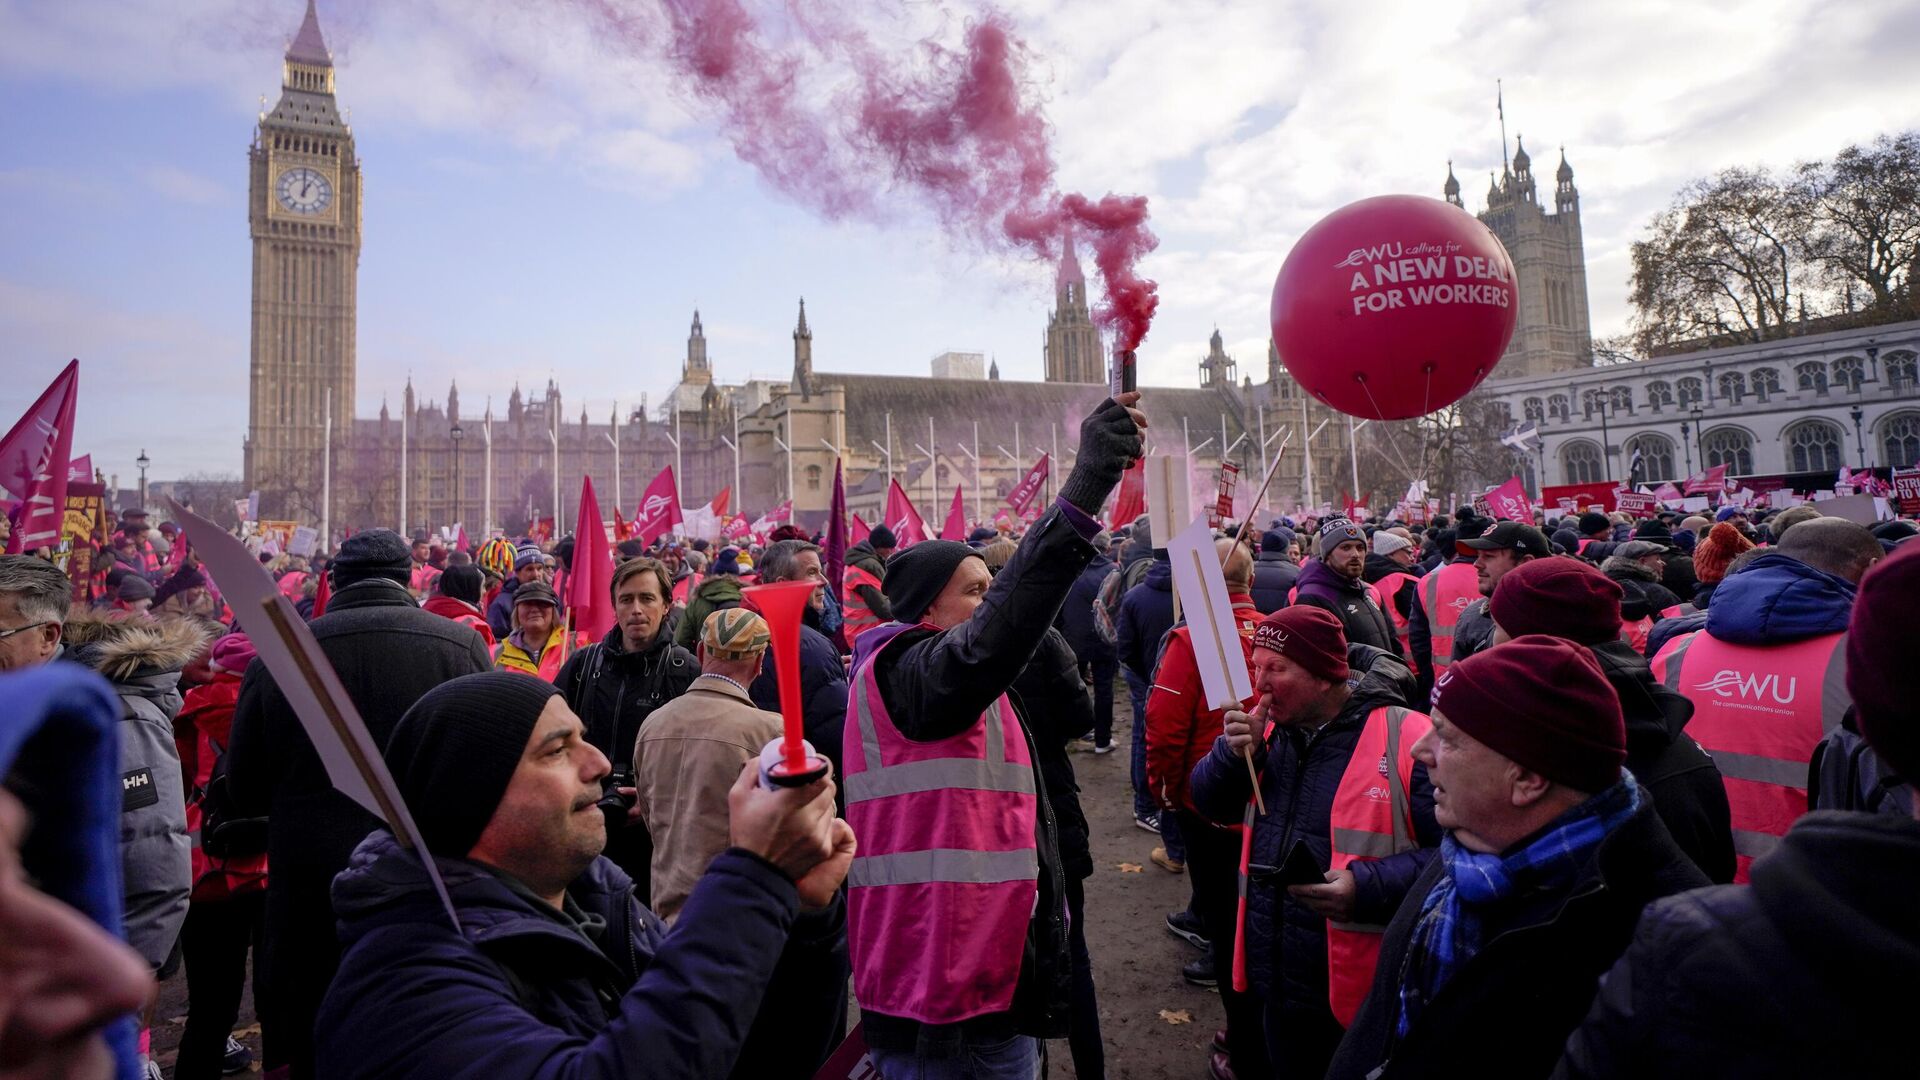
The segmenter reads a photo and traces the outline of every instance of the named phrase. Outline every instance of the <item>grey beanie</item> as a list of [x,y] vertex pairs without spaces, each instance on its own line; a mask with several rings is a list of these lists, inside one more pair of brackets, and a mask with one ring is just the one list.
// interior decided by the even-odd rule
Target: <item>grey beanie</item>
[[1349,519],[1342,517],[1334,517],[1327,520],[1320,526],[1316,547],[1319,556],[1323,559],[1339,544],[1350,540],[1365,542],[1365,537],[1361,530]]

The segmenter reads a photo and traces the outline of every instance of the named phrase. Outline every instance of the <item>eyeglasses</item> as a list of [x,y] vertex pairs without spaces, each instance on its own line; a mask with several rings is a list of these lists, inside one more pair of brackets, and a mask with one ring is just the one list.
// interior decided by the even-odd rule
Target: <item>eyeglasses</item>
[[0,641],[3,641],[13,636],[48,624],[49,620],[43,620],[43,621],[32,623],[16,628],[0,631]]

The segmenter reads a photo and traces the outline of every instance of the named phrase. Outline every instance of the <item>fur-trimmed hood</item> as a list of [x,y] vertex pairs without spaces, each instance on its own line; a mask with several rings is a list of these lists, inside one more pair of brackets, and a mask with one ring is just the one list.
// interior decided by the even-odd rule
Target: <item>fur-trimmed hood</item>
[[70,659],[94,669],[117,684],[138,676],[180,671],[204,651],[213,636],[198,620],[173,618],[155,619],[115,619],[100,613],[89,612],[70,616],[64,627],[64,640],[70,651]]
[[1643,565],[1636,559],[1630,559],[1615,555],[1609,555],[1602,564],[1600,569],[1607,576],[1617,581],[1630,578],[1651,582],[1660,582],[1661,575]]

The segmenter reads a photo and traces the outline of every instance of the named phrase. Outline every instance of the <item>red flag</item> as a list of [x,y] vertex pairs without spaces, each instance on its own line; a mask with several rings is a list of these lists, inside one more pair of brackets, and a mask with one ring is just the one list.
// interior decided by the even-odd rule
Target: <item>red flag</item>
[[1035,464],[1008,496],[1008,504],[1016,515],[1024,515],[1049,474],[1050,464],[1048,454],[1043,453]]
[[851,522],[849,528],[849,539],[852,544],[857,544],[866,540],[870,533],[870,526],[856,513],[851,515]]
[[886,508],[886,521],[894,533],[898,547],[903,548],[928,538],[927,530],[920,515],[895,478],[890,484]]
[[89,454],[72,460],[69,467],[69,482],[76,483],[93,483],[94,472]]
[[722,529],[722,537],[735,540],[747,537],[751,532],[750,524],[744,513],[737,513]]
[[1491,515],[1495,519],[1505,519],[1531,523],[1532,517],[1528,498],[1521,480],[1517,475],[1487,493],[1486,498]]
[[464,552],[470,552],[469,541],[463,523],[456,523],[456,534],[454,542],[457,550]]
[[1724,492],[1726,474],[1729,466],[1722,464],[1703,471],[1688,478],[1683,489],[1686,494],[1718,494]]
[[962,489],[960,485],[956,485],[956,490],[950,509],[940,535],[940,540],[965,541],[967,532]]
[[627,539],[630,533],[629,527],[622,517],[617,505],[612,508],[614,539],[616,543]]
[[1139,458],[1122,476],[1109,524],[1114,528],[1129,524],[1146,511],[1144,458]]
[[730,499],[730,486],[723,488],[710,504],[711,509],[717,519],[723,520],[727,519]]
[[780,525],[791,521],[792,500],[789,499],[753,521],[749,527],[749,532],[755,535],[764,536]]
[[77,395],[78,359],[70,362],[0,442],[0,486],[20,504],[19,515],[11,534],[6,552],[19,554],[41,547],[58,546],[63,528],[70,463],[71,438]]
[[678,497],[676,480],[671,466],[667,466],[651,481],[644,492],[633,523],[634,534],[644,543],[649,544],[683,521]]
[[583,478],[566,602],[572,629],[586,633],[589,641],[597,641],[605,637],[615,624],[611,595],[613,564],[606,532],[590,477]]
[[[325,613],[330,597],[330,589],[331,571],[320,574],[314,598],[310,619],[317,619]],[[177,543],[183,544],[187,541],[183,531]]]

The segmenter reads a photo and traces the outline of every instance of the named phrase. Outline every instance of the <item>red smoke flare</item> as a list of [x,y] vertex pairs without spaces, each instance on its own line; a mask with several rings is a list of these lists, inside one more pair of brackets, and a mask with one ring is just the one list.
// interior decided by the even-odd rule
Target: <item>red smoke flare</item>
[[[849,16],[823,0],[787,4],[783,21],[756,18],[739,0],[661,0],[666,16],[664,51],[700,100],[713,109],[737,154],[784,194],[830,219],[886,216],[888,195],[902,192],[929,207],[949,234],[991,250],[1017,250],[1050,263],[1060,258],[1069,236],[1090,242],[1105,294],[1094,317],[1114,332],[1116,349],[1135,349],[1146,335],[1158,302],[1156,283],[1138,276],[1136,262],[1155,247],[1145,197],[1109,195],[1096,199],[1059,192],[1047,123],[1028,79],[1029,54],[1005,15],[990,9],[968,25],[961,50],[929,40],[910,58],[877,42]],[[642,46],[662,28],[606,0],[573,0],[621,42]],[[803,76],[824,58],[849,69],[853,80],[828,100],[810,99]]]

